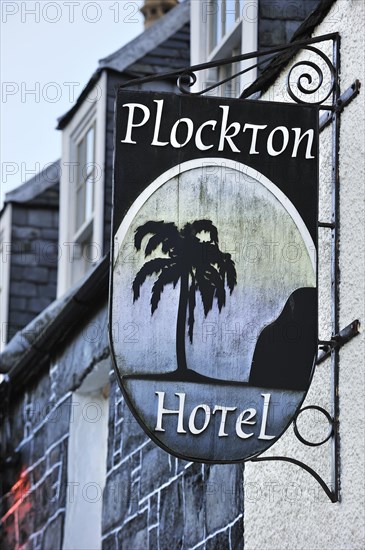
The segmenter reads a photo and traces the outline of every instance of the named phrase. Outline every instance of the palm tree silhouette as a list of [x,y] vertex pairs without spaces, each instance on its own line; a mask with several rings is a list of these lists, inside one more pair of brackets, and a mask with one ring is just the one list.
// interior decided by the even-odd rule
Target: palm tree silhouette
[[[146,258],[160,246],[165,257],[152,259],[145,263],[137,274],[132,285],[134,302],[140,297],[140,289],[148,276],[158,275],[151,292],[151,315],[157,309],[164,287],[169,284],[173,284],[174,289],[180,279],[180,291],[176,332],[176,343],[177,371],[181,378],[187,378],[190,371],[187,367],[185,341],[186,320],[188,315],[188,332],[190,343],[193,344],[194,312],[196,305],[196,292],[199,291],[202,299],[205,318],[213,306],[214,297],[220,312],[226,301],[226,283],[231,295],[236,284],[236,272],[235,265],[229,253],[223,253],[218,247],[218,232],[212,221],[203,219],[188,223],[180,230],[173,222],[166,223],[162,221],[149,221],[137,228],[134,241],[136,250],[140,250],[143,238],[151,233],[145,249]],[[198,239],[198,234],[209,233],[209,240]]]

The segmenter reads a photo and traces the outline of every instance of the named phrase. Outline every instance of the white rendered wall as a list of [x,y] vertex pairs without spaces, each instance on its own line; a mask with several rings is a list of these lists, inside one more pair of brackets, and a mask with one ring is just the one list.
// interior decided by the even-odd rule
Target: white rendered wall
[[[340,350],[340,382],[341,502],[332,504],[316,481],[306,472],[294,465],[282,462],[248,463],[245,468],[245,550],[359,550],[364,547],[364,377],[364,333],[363,332]],[[364,3],[359,0],[339,0],[332,7],[328,15],[315,32],[316,36],[337,31],[341,34],[341,92],[343,92],[358,78],[363,84],[360,94],[341,114],[340,153],[340,328],[344,327],[358,317],[364,328],[364,180],[364,95],[365,91],[364,62]],[[316,448],[302,446],[290,429],[264,456],[282,455],[293,457],[306,463],[320,473],[327,483],[331,483],[329,445]],[[330,335],[330,230],[320,228],[319,286],[320,294],[319,306],[320,338],[327,339]],[[331,221],[331,129],[327,128],[321,133],[320,184],[320,221]],[[315,404],[331,410],[329,387],[330,365],[328,360],[318,367],[304,405]],[[319,438],[328,429],[320,414],[310,423],[302,424],[302,430],[308,438]],[[264,100],[283,100],[284,73],[264,96]]]

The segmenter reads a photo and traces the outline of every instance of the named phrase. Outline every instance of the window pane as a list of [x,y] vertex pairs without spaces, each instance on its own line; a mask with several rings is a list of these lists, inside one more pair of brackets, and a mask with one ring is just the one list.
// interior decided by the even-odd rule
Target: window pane
[[209,50],[212,51],[217,44],[220,38],[221,26],[221,10],[222,8],[221,3],[216,0],[210,0],[207,23],[208,23],[209,33]]
[[94,208],[94,201],[93,197],[94,191],[95,154],[95,125],[92,125],[77,146],[77,153],[78,171],[76,191],[76,209],[75,213],[76,223],[76,230],[78,230],[84,222],[89,220],[92,216]]
[[82,225],[85,220],[85,188],[83,184],[77,191],[76,196],[76,229],[77,229]]
[[85,185],[85,220],[91,219],[90,218],[92,214],[94,205],[93,204],[93,188],[94,190],[93,181],[93,174],[91,174],[91,176],[86,180]]
[[94,126],[89,129],[86,138],[87,145],[86,146],[87,151],[86,158],[86,162],[89,166],[89,164],[94,162]]
[[237,20],[241,18],[243,16],[244,12],[244,0],[236,0],[236,18]]
[[85,162],[86,154],[86,146],[84,138],[79,144],[78,146],[77,157],[77,174],[78,172],[77,181],[77,187],[81,186],[83,183],[84,179],[83,174],[83,170]]
[[226,0],[225,5],[225,21],[224,32],[225,34],[231,30],[236,20],[236,0]]

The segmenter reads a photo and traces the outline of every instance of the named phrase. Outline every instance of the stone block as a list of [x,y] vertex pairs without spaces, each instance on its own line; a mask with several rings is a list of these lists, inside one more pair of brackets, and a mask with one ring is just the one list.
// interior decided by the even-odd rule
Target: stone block
[[45,240],[37,240],[32,243],[32,251],[36,258],[37,265],[45,267],[52,267],[56,268],[60,255],[60,250],[56,242],[52,242]]
[[[78,328],[73,330],[72,339],[65,348],[60,350],[55,360],[59,367],[54,379],[56,395],[56,399],[60,398],[68,391],[72,389],[76,389],[81,383],[86,373],[90,368],[98,359],[105,358],[109,355],[109,349],[107,323],[107,308],[105,304],[93,317],[89,317],[88,324],[79,324]],[[65,326],[65,332],[69,327]]]
[[13,281],[24,281],[26,278],[27,273],[28,269],[24,266],[13,265],[11,268],[10,276],[10,280]]
[[242,465],[231,464],[233,465],[218,465],[206,466],[205,486],[206,498],[206,511],[205,515],[206,521],[206,531],[208,535],[224,527],[235,520],[239,514],[243,512],[243,469]]
[[149,508],[148,523],[150,529],[152,525],[153,525],[157,524],[158,520],[158,495],[156,492],[149,500]]
[[18,522],[19,544],[19,548],[26,544],[29,539],[31,535],[35,530],[35,519],[36,511],[34,510],[31,496],[30,494],[23,498],[18,510]]
[[185,514],[184,527],[184,542],[189,548],[194,546],[204,539],[205,512],[204,499],[204,487],[202,471],[202,466],[198,464],[194,464],[194,467],[187,470],[184,475]]
[[23,207],[18,204],[19,205],[13,205],[12,214],[12,224],[18,226],[26,226],[28,223],[28,211],[27,207]]
[[24,310],[20,311],[15,310],[11,311],[10,310],[9,321],[10,324],[8,328],[8,340],[17,332],[21,329],[25,327],[34,317],[34,313],[26,311],[27,305]]
[[10,292],[14,295],[22,297],[35,297],[37,294],[37,286],[35,283],[27,282],[18,282],[14,281],[16,282],[12,282]]
[[44,456],[47,446],[46,430],[46,426],[43,426],[35,432],[33,438],[32,461],[35,462]]
[[169,550],[182,547],[184,530],[183,493],[181,478],[179,479],[161,491],[160,502],[160,550]]
[[[211,538],[206,541],[206,547],[205,545],[206,550],[219,550],[226,549],[230,548],[229,538],[229,534],[228,529],[227,531],[218,533],[217,535]],[[235,550],[239,550],[232,545],[231,548],[235,548]]]
[[35,316],[45,309],[51,302],[52,301],[48,298],[43,296],[39,296],[39,297],[29,299],[27,302],[27,307],[28,311],[34,314],[34,316]]
[[2,525],[2,533],[0,541],[3,545],[3,548],[7,548],[11,549],[17,547],[17,527],[15,521],[14,514],[9,514],[5,520]]
[[175,474],[172,468],[174,461],[167,453],[158,447],[153,442],[149,442],[142,450],[141,479],[141,498],[153,492]]
[[38,264],[38,260],[37,253],[31,250],[31,246],[27,247],[22,243],[18,243],[13,246],[12,250],[11,259],[11,266],[23,266],[28,269],[32,266],[36,266]]
[[72,397],[71,396],[55,409],[49,412],[47,416],[46,426],[47,440],[47,447],[52,445],[59,440],[64,436],[69,433],[72,401]]
[[260,16],[264,18],[286,20],[290,19],[302,21],[313,11],[320,1],[318,0],[260,0],[259,9]]
[[[38,292],[38,296],[48,299],[49,303],[54,300],[56,299],[57,290],[56,289],[56,284],[54,283],[47,283],[49,284],[42,285],[38,285],[37,292]],[[49,269],[49,272],[52,272],[54,270]]]
[[43,460],[42,460],[33,468],[32,473],[32,482],[34,485],[38,483],[43,477],[45,475],[47,463],[46,459],[45,459]]
[[158,528],[156,527],[149,531],[149,550],[159,550],[158,539]]
[[116,539],[115,534],[113,534],[109,536],[102,540],[102,550],[115,550],[117,547]]
[[102,529],[103,533],[106,533],[115,527],[122,524],[126,517],[129,509],[131,492],[130,465],[128,461],[127,461],[118,468],[109,474],[103,493],[103,506]]
[[26,299],[27,298],[23,297],[10,296],[10,298],[9,307],[10,311],[15,310],[21,311],[25,309],[26,307]]
[[44,375],[42,378],[38,379],[38,383],[33,387],[32,392],[32,397],[28,407],[28,417],[31,422],[33,430],[46,419],[48,413],[52,406],[49,402],[51,387],[50,380],[48,375]]
[[285,22],[286,36],[286,43],[290,42],[290,40],[300,25],[300,22],[293,20],[289,20]]
[[57,228],[50,228],[46,227],[48,228],[42,228],[39,230],[40,234],[40,236],[42,239],[54,242],[58,242],[58,233],[59,233]]
[[259,22],[259,41],[260,47],[266,46],[267,47],[284,44],[286,39],[286,31],[285,22],[280,20],[261,19]]
[[53,226],[53,213],[51,210],[41,209],[33,209],[28,211],[28,221],[29,225],[39,228],[48,228]]
[[125,457],[133,451],[137,447],[141,445],[147,438],[146,434],[144,432],[131,412],[129,408],[125,402],[123,408],[123,413],[124,419],[122,427],[122,456]]
[[62,548],[63,533],[64,513],[62,512],[48,525],[44,533],[42,543],[42,550],[53,550],[56,548]]
[[141,549],[149,548],[148,540],[149,540],[148,534],[147,519],[147,511],[134,517],[131,521],[126,523],[118,534],[118,547],[124,549],[136,550]]
[[44,526],[48,519],[51,515],[50,509],[51,497],[51,489],[47,482],[43,482],[31,493],[33,502],[32,506],[35,511],[35,523],[34,527],[36,531],[40,530]]
[[39,238],[41,234],[41,230],[38,228],[33,227],[29,226],[27,227],[23,226],[19,226],[13,225],[12,230],[12,238],[18,240],[22,241],[23,240],[33,240]]
[[231,543],[232,549],[239,550],[244,550],[244,521],[242,517],[241,519],[234,524],[231,528]]
[[44,283],[48,281],[48,269],[44,267],[35,266],[30,269],[29,268],[25,274],[25,275],[24,279],[30,281],[40,283]]

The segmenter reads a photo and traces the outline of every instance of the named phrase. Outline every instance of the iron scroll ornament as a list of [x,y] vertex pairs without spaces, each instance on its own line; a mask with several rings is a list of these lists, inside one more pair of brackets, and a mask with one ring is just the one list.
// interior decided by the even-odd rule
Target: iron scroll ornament
[[[321,105],[330,97],[333,92],[336,82],[336,73],[335,68],[329,58],[319,49],[310,45],[306,45],[301,49],[310,51],[321,58],[328,69],[330,78],[330,84],[323,98],[319,100],[308,102],[296,95],[291,78],[294,70],[298,68],[308,67],[313,70],[318,81],[312,88],[308,87],[314,82],[315,79],[310,72],[304,72],[297,77],[296,84],[297,89],[303,94],[312,96],[320,91],[325,82],[323,71],[319,64],[309,60],[303,60],[299,61],[292,66],[287,76],[286,83],[286,89],[290,97],[294,102],[302,104]],[[277,53],[276,49],[262,52],[254,52],[258,57],[265,56],[265,59],[249,66],[199,91],[194,92],[190,90],[197,83],[197,77],[195,72],[193,67],[179,75],[177,79],[177,86],[182,93],[189,95],[203,95],[226,83],[231,81],[242,75],[247,73],[256,68],[261,68],[263,64],[267,63],[267,57]],[[247,55],[240,55],[230,58],[230,65],[246,59]],[[221,67],[223,59],[212,64],[208,64],[208,68]],[[307,86],[304,85],[304,80],[307,80]],[[199,68],[195,70],[204,70]]]
[[[319,82],[311,88],[303,84],[305,79],[310,86],[314,81],[313,75],[305,71],[297,77],[296,86],[301,93],[310,96],[318,92],[323,86],[325,81],[322,69],[319,64],[311,60],[302,60],[294,64],[289,71],[286,85],[288,94],[295,103],[316,105],[325,110],[334,111],[334,104],[323,104],[332,95],[338,96],[338,70],[336,66],[324,52],[312,45],[330,41],[337,45],[339,38],[339,33],[331,33],[303,41],[299,41],[271,48],[216,60],[161,74],[133,79],[120,86],[121,89],[154,81],[176,78],[178,88],[183,95],[203,95],[236,78],[256,68],[262,68],[270,61],[282,54],[287,57],[283,62],[283,68],[289,63],[293,57],[301,51],[307,50],[320,57],[329,70],[330,76],[330,85],[323,98],[315,102],[307,101],[297,96],[289,79],[294,69],[301,67],[308,67],[313,70]],[[215,82],[211,85],[199,91],[190,90],[197,82],[196,73],[209,69],[218,68],[249,60],[256,60],[249,66],[225,78]],[[244,90],[240,96],[245,99],[251,95]]]

